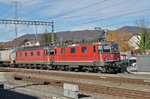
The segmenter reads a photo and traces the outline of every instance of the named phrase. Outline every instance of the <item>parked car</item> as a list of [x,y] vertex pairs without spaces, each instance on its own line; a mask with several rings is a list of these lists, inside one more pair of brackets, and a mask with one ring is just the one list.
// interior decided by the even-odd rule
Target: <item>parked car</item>
[[137,66],[136,62],[131,64],[132,67],[136,67]]
[[122,60],[121,62],[123,66],[130,66],[135,67],[136,65],[136,59],[125,59],[127,60]]

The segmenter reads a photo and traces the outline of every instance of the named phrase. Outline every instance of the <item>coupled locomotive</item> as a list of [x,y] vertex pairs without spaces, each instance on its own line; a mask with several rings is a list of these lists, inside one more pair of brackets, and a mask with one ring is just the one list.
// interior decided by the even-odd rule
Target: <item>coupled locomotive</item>
[[[88,72],[92,71],[97,72],[116,72],[119,70],[120,64],[120,54],[118,44],[114,42],[97,42],[93,43],[75,44],[70,45],[66,45],[52,46],[54,45],[49,46],[29,47],[27,47],[15,49],[15,51],[13,51],[16,55],[15,59],[14,59],[12,64],[12,61],[11,56],[9,56],[11,61],[10,64],[10,66],[21,68],[40,68],[45,69],[60,70],[64,70],[68,71],[72,70],[77,71],[83,71]],[[0,52],[1,53],[0,56],[2,53]],[[1,58],[0,60],[1,62]]]

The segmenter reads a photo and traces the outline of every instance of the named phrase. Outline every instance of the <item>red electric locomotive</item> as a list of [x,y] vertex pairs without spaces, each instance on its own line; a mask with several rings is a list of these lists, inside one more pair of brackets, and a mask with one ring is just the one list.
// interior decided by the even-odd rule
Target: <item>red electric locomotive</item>
[[117,72],[120,66],[120,54],[118,44],[114,42],[97,42],[95,43],[76,44],[68,45],[53,46],[41,47],[30,47],[21,49],[17,51],[15,64],[19,67],[34,68],[44,68],[60,70],[74,70],[83,71],[90,72],[88,71],[103,72]]

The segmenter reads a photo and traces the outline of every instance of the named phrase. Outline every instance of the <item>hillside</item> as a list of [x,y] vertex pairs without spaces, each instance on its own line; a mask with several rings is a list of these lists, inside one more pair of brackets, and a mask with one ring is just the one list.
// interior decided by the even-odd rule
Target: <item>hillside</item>
[[[96,30],[81,30],[79,31],[69,31],[57,32],[55,33],[57,38],[57,40],[55,41],[59,42],[72,41],[79,42],[83,40],[88,41],[90,41],[96,39],[101,35],[102,31]],[[130,34],[128,35],[132,34],[131,36],[135,34],[139,34],[141,30],[141,28],[134,26],[125,26],[121,28],[120,28],[114,31],[117,33]],[[26,39],[34,43],[36,42],[36,38],[35,34],[28,34],[24,35],[16,39],[17,40],[22,40]],[[43,34],[38,34],[38,41],[42,41],[43,37]],[[11,40],[9,43],[12,42]],[[103,37],[104,39],[104,36]]]
[[[83,30],[79,31],[68,31],[60,32],[56,32],[57,41],[66,41],[70,40],[77,41],[87,40],[88,41],[95,39],[100,36],[100,35],[102,32],[103,31],[93,30]],[[34,42],[36,38],[35,35],[36,34],[28,34],[24,35],[18,38],[19,39],[28,39],[30,41]],[[38,34],[38,41],[41,41],[42,39],[42,34]]]
[[[114,30],[118,33],[132,33],[139,34],[141,32],[142,28],[135,26],[125,26],[123,27],[116,30]],[[150,29],[148,29],[149,30],[150,32]]]

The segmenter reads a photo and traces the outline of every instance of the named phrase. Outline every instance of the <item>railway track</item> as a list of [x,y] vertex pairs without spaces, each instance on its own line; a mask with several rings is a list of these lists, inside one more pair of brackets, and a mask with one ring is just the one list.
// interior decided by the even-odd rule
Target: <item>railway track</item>
[[63,87],[63,84],[66,83],[77,85],[79,86],[79,91],[86,91],[99,93],[111,95],[116,96],[131,98],[136,99],[150,99],[150,92],[146,92],[133,90],[125,89],[121,88],[109,87],[97,85],[92,84],[80,83],[68,81],[59,80],[55,80],[51,79],[43,78],[31,76],[17,75],[19,74],[15,75],[15,79],[20,80],[26,81],[28,82],[32,82],[38,84],[36,83],[41,84],[45,84],[54,86]]
[[48,71],[40,70],[41,71],[37,70],[30,70],[26,69],[6,68],[0,68],[0,71],[4,71],[7,72],[5,71],[11,72],[26,73],[30,74],[43,75],[48,75],[61,77],[76,78],[84,79],[93,80],[100,80],[105,81],[118,82],[127,83],[134,84],[149,85],[150,85],[150,81],[141,79],[129,78],[117,77],[101,76],[91,75],[75,74],[58,72],[53,72],[49,71],[48,73]]

